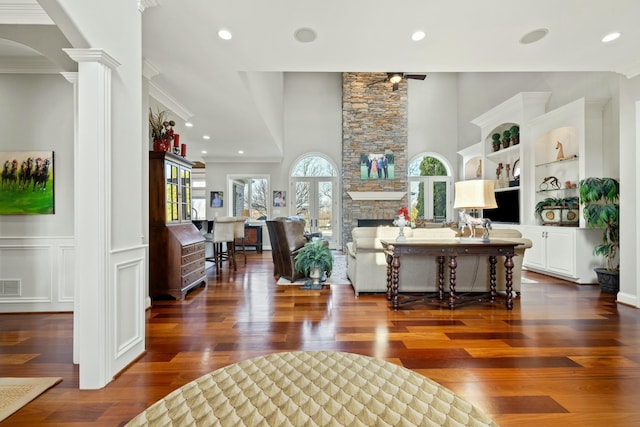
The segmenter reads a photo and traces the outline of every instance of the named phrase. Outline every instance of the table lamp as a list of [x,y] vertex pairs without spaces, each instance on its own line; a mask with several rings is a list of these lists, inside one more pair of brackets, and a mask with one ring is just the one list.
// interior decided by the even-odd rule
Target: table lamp
[[[461,241],[469,242],[484,243],[489,242],[489,231],[491,228],[491,220],[487,218],[475,217],[468,212],[480,209],[488,209],[497,208],[494,190],[494,182],[491,180],[468,180],[466,181],[460,181],[455,183],[455,190],[454,209],[459,209],[459,215],[460,221],[459,226],[464,232],[464,227],[469,227],[470,231],[470,237],[460,237]],[[483,233],[482,237],[476,237],[475,227],[480,225],[483,229]]]

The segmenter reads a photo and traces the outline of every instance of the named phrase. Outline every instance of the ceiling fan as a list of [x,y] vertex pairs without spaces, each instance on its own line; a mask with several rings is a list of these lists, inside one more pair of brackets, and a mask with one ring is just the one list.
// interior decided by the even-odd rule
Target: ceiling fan
[[395,91],[399,89],[399,84],[402,80],[409,79],[423,80],[426,78],[426,74],[407,74],[399,72],[388,72],[386,78],[369,84],[371,85],[383,82],[391,82],[393,85],[392,90]]

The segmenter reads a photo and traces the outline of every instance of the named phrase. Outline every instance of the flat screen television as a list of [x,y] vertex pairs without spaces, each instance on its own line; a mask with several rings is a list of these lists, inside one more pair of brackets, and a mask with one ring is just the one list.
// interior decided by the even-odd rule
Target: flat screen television
[[499,191],[495,192],[496,201],[498,206],[496,209],[487,209],[483,210],[483,217],[491,219],[492,222],[497,223],[505,223],[518,224],[520,216],[519,207],[520,207],[519,200],[519,189]]

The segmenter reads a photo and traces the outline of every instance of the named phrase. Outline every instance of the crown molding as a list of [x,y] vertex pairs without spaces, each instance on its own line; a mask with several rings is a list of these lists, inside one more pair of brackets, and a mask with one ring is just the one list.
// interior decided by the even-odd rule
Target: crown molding
[[183,120],[189,120],[193,115],[187,108],[172,97],[166,92],[153,82],[149,82],[149,96],[155,99],[170,110],[179,117]]
[[638,60],[630,64],[625,65],[627,66],[621,67],[617,70],[617,71],[621,74],[625,76],[629,79],[633,78],[639,75],[640,75],[640,60]]
[[159,69],[155,67],[155,66],[145,59],[143,59],[142,66],[142,71],[143,77],[149,80],[156,76],[160,74],[160,73]]
[[62,68],[56,65],[45,57],[43,56],[35,56],[29,57],[18,56],[14,57],[3,57],[0,66],[0,74],[56,74],[62,72]]
[[0,24],[15,24],[38,25],[56,25],[53,21],[39,4],[36,0],[0,0]]
[[79,73],[77,72],[62,72],[60,73],[69,83],[76,84],[77,84],[79,80]]
[[137,1],[138,5],[138,8],[140,12],[144,12],[147,8],[158,6],[160,5],[160,1],[158,0],[139,0]]
[[79,63],[84,62],[97,62],[107,66],[112,69],[118,68],[121,64],[102,49],[96,48],[64,48],[63,50],[70,58]]

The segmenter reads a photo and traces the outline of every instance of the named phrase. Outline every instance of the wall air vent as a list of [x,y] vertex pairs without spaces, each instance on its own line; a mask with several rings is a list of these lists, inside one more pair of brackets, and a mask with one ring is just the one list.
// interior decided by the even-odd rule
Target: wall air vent
[[0,298],[5,297],[17,297],[21,296],[21,283],[19,279],[0,279]]

